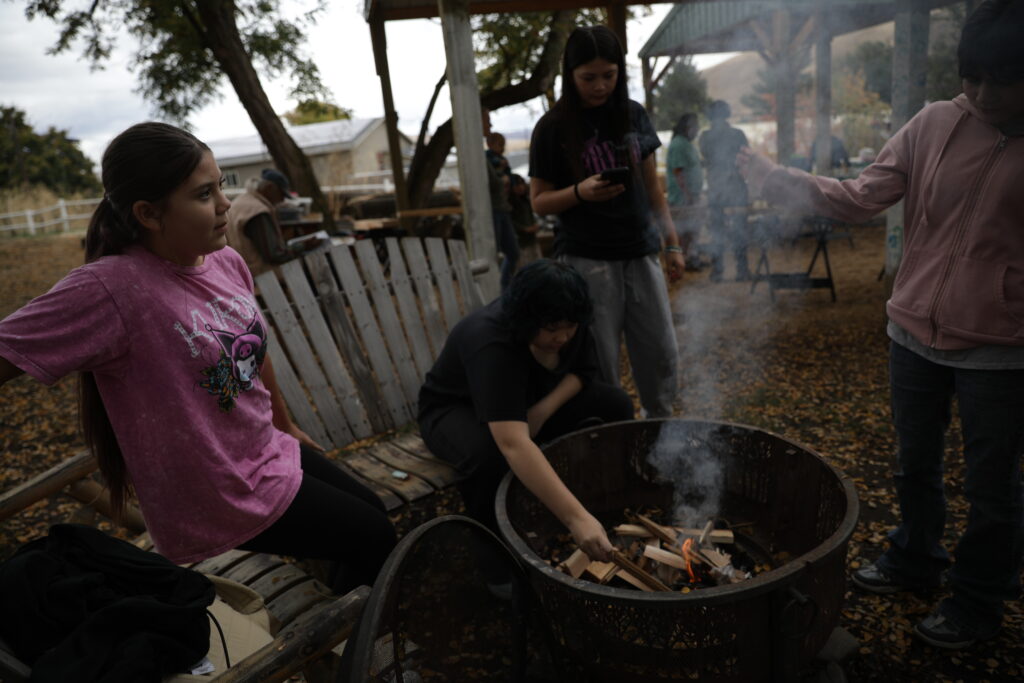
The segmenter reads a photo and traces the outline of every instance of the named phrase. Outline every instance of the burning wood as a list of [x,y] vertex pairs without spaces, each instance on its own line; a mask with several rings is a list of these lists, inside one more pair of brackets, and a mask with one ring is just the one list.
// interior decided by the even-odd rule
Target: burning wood
[[612,549],[612,559],[613,563],[647,586],[656,591],[671,591],[671,589],[655,577],[649,574],[633,562],[617,549]]
[[[621,537],[654,538],[654,534],[641,524],[621,524],[612,528],[612,532]],[[705,539],[701,539],[701,546],[708,542],[716,544],[733,545],[735,541],[733,531],[726,529],[712,529]],[[667,532],[673,532],[680,536],[699,537],[704,533],[701,529],[678,527],[662,527]]]
[[685,528],[661,525],[648,516],[627,511],[626,516],[632,523],[612,527],[614,549],[611,563],[592,562],[578,549],[569,557],[557,565],[559,569],[575,578],[585,577],[604,585],[616,578],[642,591],[689,591],[699,587],[733,584],[751,578],[752,574],[741,567],[753,566],[749,557],[741,552],[741,566],[734,564],[733,555],[723,550],[721,546],[737,547],[734,534],[730,530],[715,529],[712,519],[701,528]]

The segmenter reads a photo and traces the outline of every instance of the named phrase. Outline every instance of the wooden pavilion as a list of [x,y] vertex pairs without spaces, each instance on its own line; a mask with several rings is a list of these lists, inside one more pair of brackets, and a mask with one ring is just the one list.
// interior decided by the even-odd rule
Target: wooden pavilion
[[[756,50],[783,75],[778,98],[779,159],[789,159],[793,148],[795,66],[802,51],[816,46],[816,116],[819,154],[828,154],[830,98],[831,40],[835,35],[887,21],[896,21],[893,92],[894,126],[900,126],[924,105],[929,10],[955,0],[679,0],[640,52],[644,69],[644,88],[650,93],[669,65],[654,74],[654,60],[662,56],[672,60],[681,55],[733,51]],[[484,283],[485,295],[496,294],[496,267],[490,202],[484,168],[483,134],[470,22],[470,15],[607,7],[612,27],[626,46],[626,6],[645,3],[629,0],[364,0],[364,16],[369,24],[377,71],[380,78],[399,212],[409,208],[386,49],[384,22],[404,19],[440,17],[444,39],[465,224],[471,258],[490,264],[488,281]],[[887,271],[894,272],[899,256],[898,250],[887,257]]]

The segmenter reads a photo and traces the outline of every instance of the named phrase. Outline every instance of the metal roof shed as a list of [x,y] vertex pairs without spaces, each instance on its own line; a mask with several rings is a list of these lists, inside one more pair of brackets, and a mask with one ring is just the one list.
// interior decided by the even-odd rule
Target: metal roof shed
[[[831,105],[831,40],[834,36],[890,21],[896,21],[895,40],[893,103],[895,124],[900,125],[911,117],[924,103],[929,11],[937,7],[952,4],[954,0],[693,0],[676,4],[640,51],[648,107],[654,87],[679,55],[735,51],[758,51],[777,75],[777,156],[782,163],[793,154],[795,96],[794,85],[802,62],[811,46],[815,47],[815,81],[818,137],[825,139],[817,145],[822,155],[828,155],[829,116]],[[663,56],[670,60],[655,77],[652,60]]]

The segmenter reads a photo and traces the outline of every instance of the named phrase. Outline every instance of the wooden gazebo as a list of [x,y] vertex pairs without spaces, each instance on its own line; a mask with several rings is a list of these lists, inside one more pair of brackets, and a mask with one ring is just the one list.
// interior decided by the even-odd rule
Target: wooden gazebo
[[[900,126],[923,106],[930,9],[950,4],[955,0],[679,0],[640,52],[644,67],[645,88],[650,91],[657,83],[652,61],[660,57],[728,51],[757,50],[775,67],[793,74],[797,54],[814,43],[816,58],[817,135],[826,141],[817,145],[820,154],[828,154],[830,98],[831,42],[832,36],[890,20],[896,23],[893,74],[893,126]],[[613,28],[627,46],[625,26],[626,6],[651,2],[583,0],[364,0],[364,16],[369,24],[377,71],[380,76],[398,210],[408,209],[408,197],[398,141],[399,137],[388,66],[384,22],[393,20],[440,17],[444,39],[453,116],[453,124],[469,249],[472,259],[489,261],[491,274],[496,270],[490,201],[485,176],[478,171],[484,167],[481,114],[469,17],[474,14],[506,13],[607,7]],[[779,94],[779,159],[788,159],[792,151],[794,89],[784,84]],[[893,273],[899,260],[899,243],[887,257],[887,270]],[[485,294],[494,294],[495,280],[491,281]]]
[[[486,177],[479,170],[485,167],[481,113],[469,17],[476,14],[512,13],[607,7],[613,28],[626,46],[626,6],[634,4],[651,4],[630,0],[616,2],[587,0],[365,0],[364,16],[369,24],[376,67],[381,83],[397,203],[400,211],[408,208],[408,197],[398,142],[397,117],[394,106],[387,56],[384,22],[405,19],[440,17],[447,60],[447,74],[452,103],[453,126],[469,251],[474,260],[487,260],[490,264],[489,273],[496,273],[495,255],[490,202]],[[488,295],[496,294],[496,276],[484,284]]]

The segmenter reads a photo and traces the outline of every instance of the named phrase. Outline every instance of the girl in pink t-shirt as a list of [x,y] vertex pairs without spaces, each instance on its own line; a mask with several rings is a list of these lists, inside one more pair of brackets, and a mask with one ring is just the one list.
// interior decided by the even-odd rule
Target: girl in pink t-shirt
[[395,532],[378,497],[335,466],[291,420],[277,386],[267,351],[266,325],[253,294],[253,282],[243,259],[225,244],[229,201],[221,189],[222,175],[208,147],[184,130],[160,123],[142,123],[114,138],[101,160],[104,194],[86,234],[86,264],[72,271],[48,292],[0,322],[0,385],[24,372],[49,385],[71,372],[81,372],[81,415],[86,442],[95,454],[118,512],[134,490],[157,550],[176,563],[194,562],[236,547],[334,561],[341,567],[331,583],[338,592],[372,582],[395,542]]

